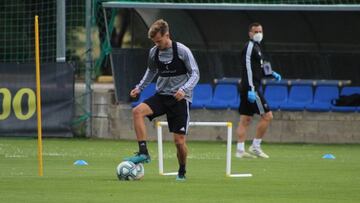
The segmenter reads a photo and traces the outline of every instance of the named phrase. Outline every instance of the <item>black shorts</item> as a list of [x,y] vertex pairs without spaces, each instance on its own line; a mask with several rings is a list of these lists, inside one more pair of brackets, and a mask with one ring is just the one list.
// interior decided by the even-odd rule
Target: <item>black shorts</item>
[[150,121],[156,117],[166,114],[168,123],[169,131],[174,133],[181,134],[187,134],[190,117],[189,112],[189,107],[190,103],[186,100],[177,101],[174,96],[170,95],[162,95],[156,94],[142,102],[146,104],[153,110],[153,114],[148,116]]
[[263,95],[263,94],[258,91],[257,92],[258,97],[254,103],[250,103],[247,99],[248,97],[247,92],[241,92],[240,95],[240,99],[241,99],[239,108],[238,110],[241,116],[242,115],[253,116],[255,113],[261,115],[270,111],[269,107]]

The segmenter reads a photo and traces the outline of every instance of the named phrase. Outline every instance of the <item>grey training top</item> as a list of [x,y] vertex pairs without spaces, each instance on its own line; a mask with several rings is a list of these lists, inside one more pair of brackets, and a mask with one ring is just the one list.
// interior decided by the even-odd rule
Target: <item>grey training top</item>
[[[192,102],[192,98],[193,90],[199,79],[199,71],[198,66],[194,58],[192,53],[189,48],[182,44],[178,42],[176,42],[178,50],[178,57],[183,61],[185,65],[187,70],[187,74],[180,75],[171,77],[163,77],[159,76],[156,83],[156,93],[163,95],[174,95],[181,88],[185,93],[185,99],[190,102]],[[136,87],[142,90],[148,85],[149,85],[154,78],[158,74],[158,69],[157,65],[155,61],[155,54],[157,47],[155,46],[149,50],[149,54],[148,63],[148,67],[145,74],[140,82]],[[163,50],[159,50],[159,60],[163,63],[167,64],[171,62],[173,58],[173,51],[172,47]]]

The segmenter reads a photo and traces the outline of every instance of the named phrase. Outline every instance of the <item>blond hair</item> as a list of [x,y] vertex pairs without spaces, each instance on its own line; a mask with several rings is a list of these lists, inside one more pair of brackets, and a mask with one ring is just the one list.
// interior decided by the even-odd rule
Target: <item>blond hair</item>
[[152,39],[153,38],[154,38],[157,33],[160,33],[162,37],[165,33],[169,32],[169,28],[168,24],[165,20],[161,19],[160,19],[156,21],[150,26],[148,33],[148,38]]

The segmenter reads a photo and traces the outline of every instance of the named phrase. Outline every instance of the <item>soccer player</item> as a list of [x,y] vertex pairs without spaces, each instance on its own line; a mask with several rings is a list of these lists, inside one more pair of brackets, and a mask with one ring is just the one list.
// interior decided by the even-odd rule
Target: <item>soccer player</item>
[[177,150],[177,155],[179,166],[178,174],[176,180],[180,181],[185,180],[187,151],[186,138],[190,118],[189,111],[189,106],[192,101],[192,92],[199,79],[199,72],[197,64],[190,49],[181,43],[177,42],[171,40],[169,34],[169,27],[166,21],[160,19],[153,23],[149,29],[148,33],[148,37],[152,40],[155,46],[149,50],[148,67],[145,74],[140,82],[130,93],[130,97],[136,97],[153,79],[158,74],[159,76],[156,83],[156,94],[141,103],[133,109],[133,116],[134,126],[139,147],[139,151],[135,156],[124,159],[137,163],[145,163],[150,162],[150,156],[148,152],[146,140],[147,138],[146,128],[144,122],[144,117],[147,117],[151,120],[156,117],[166,114],[169,128],[169,131],[173,133],[175,143]]
[[[271,69],[271,65],[269,63],[264,61],[264,57],[261,48],[260,44],[263,38],[263,29],[261,24],[257,23],[252,23],[249,27],[248,34],[250,39],[246,44],[241,54],[242,72],[241,88],[240,92],[241,102],[239,107],[240,119],[236,132],[238,139],[236,154],[236,158],[254,158],[258,157],[265,158],[270,158],[261,148],[261,142],[272,119],[273,119],[273,115],[262,93],[259,91],[261,79],[266,76],[272,76],[280,82],[282,76]],[[252,144],[249,148],[249,154],[245,150],[245,146],[244,142],[246,139],[246,132],[252,120],[252,118],[255,113],[261,115],[260,120],[257,125],[255,138],[253,140]]]

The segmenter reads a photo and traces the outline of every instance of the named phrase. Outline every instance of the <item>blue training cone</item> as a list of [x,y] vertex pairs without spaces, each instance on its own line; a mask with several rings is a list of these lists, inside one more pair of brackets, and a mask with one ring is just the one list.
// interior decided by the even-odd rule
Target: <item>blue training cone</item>
[[76,160],[74,163],[74,165],[81,166],[88,165],[88,163],[84,160]]
[[332,154],[325,154],[325,156],[324,154],[322,158],[325,159],[335,159],[336,157]]

